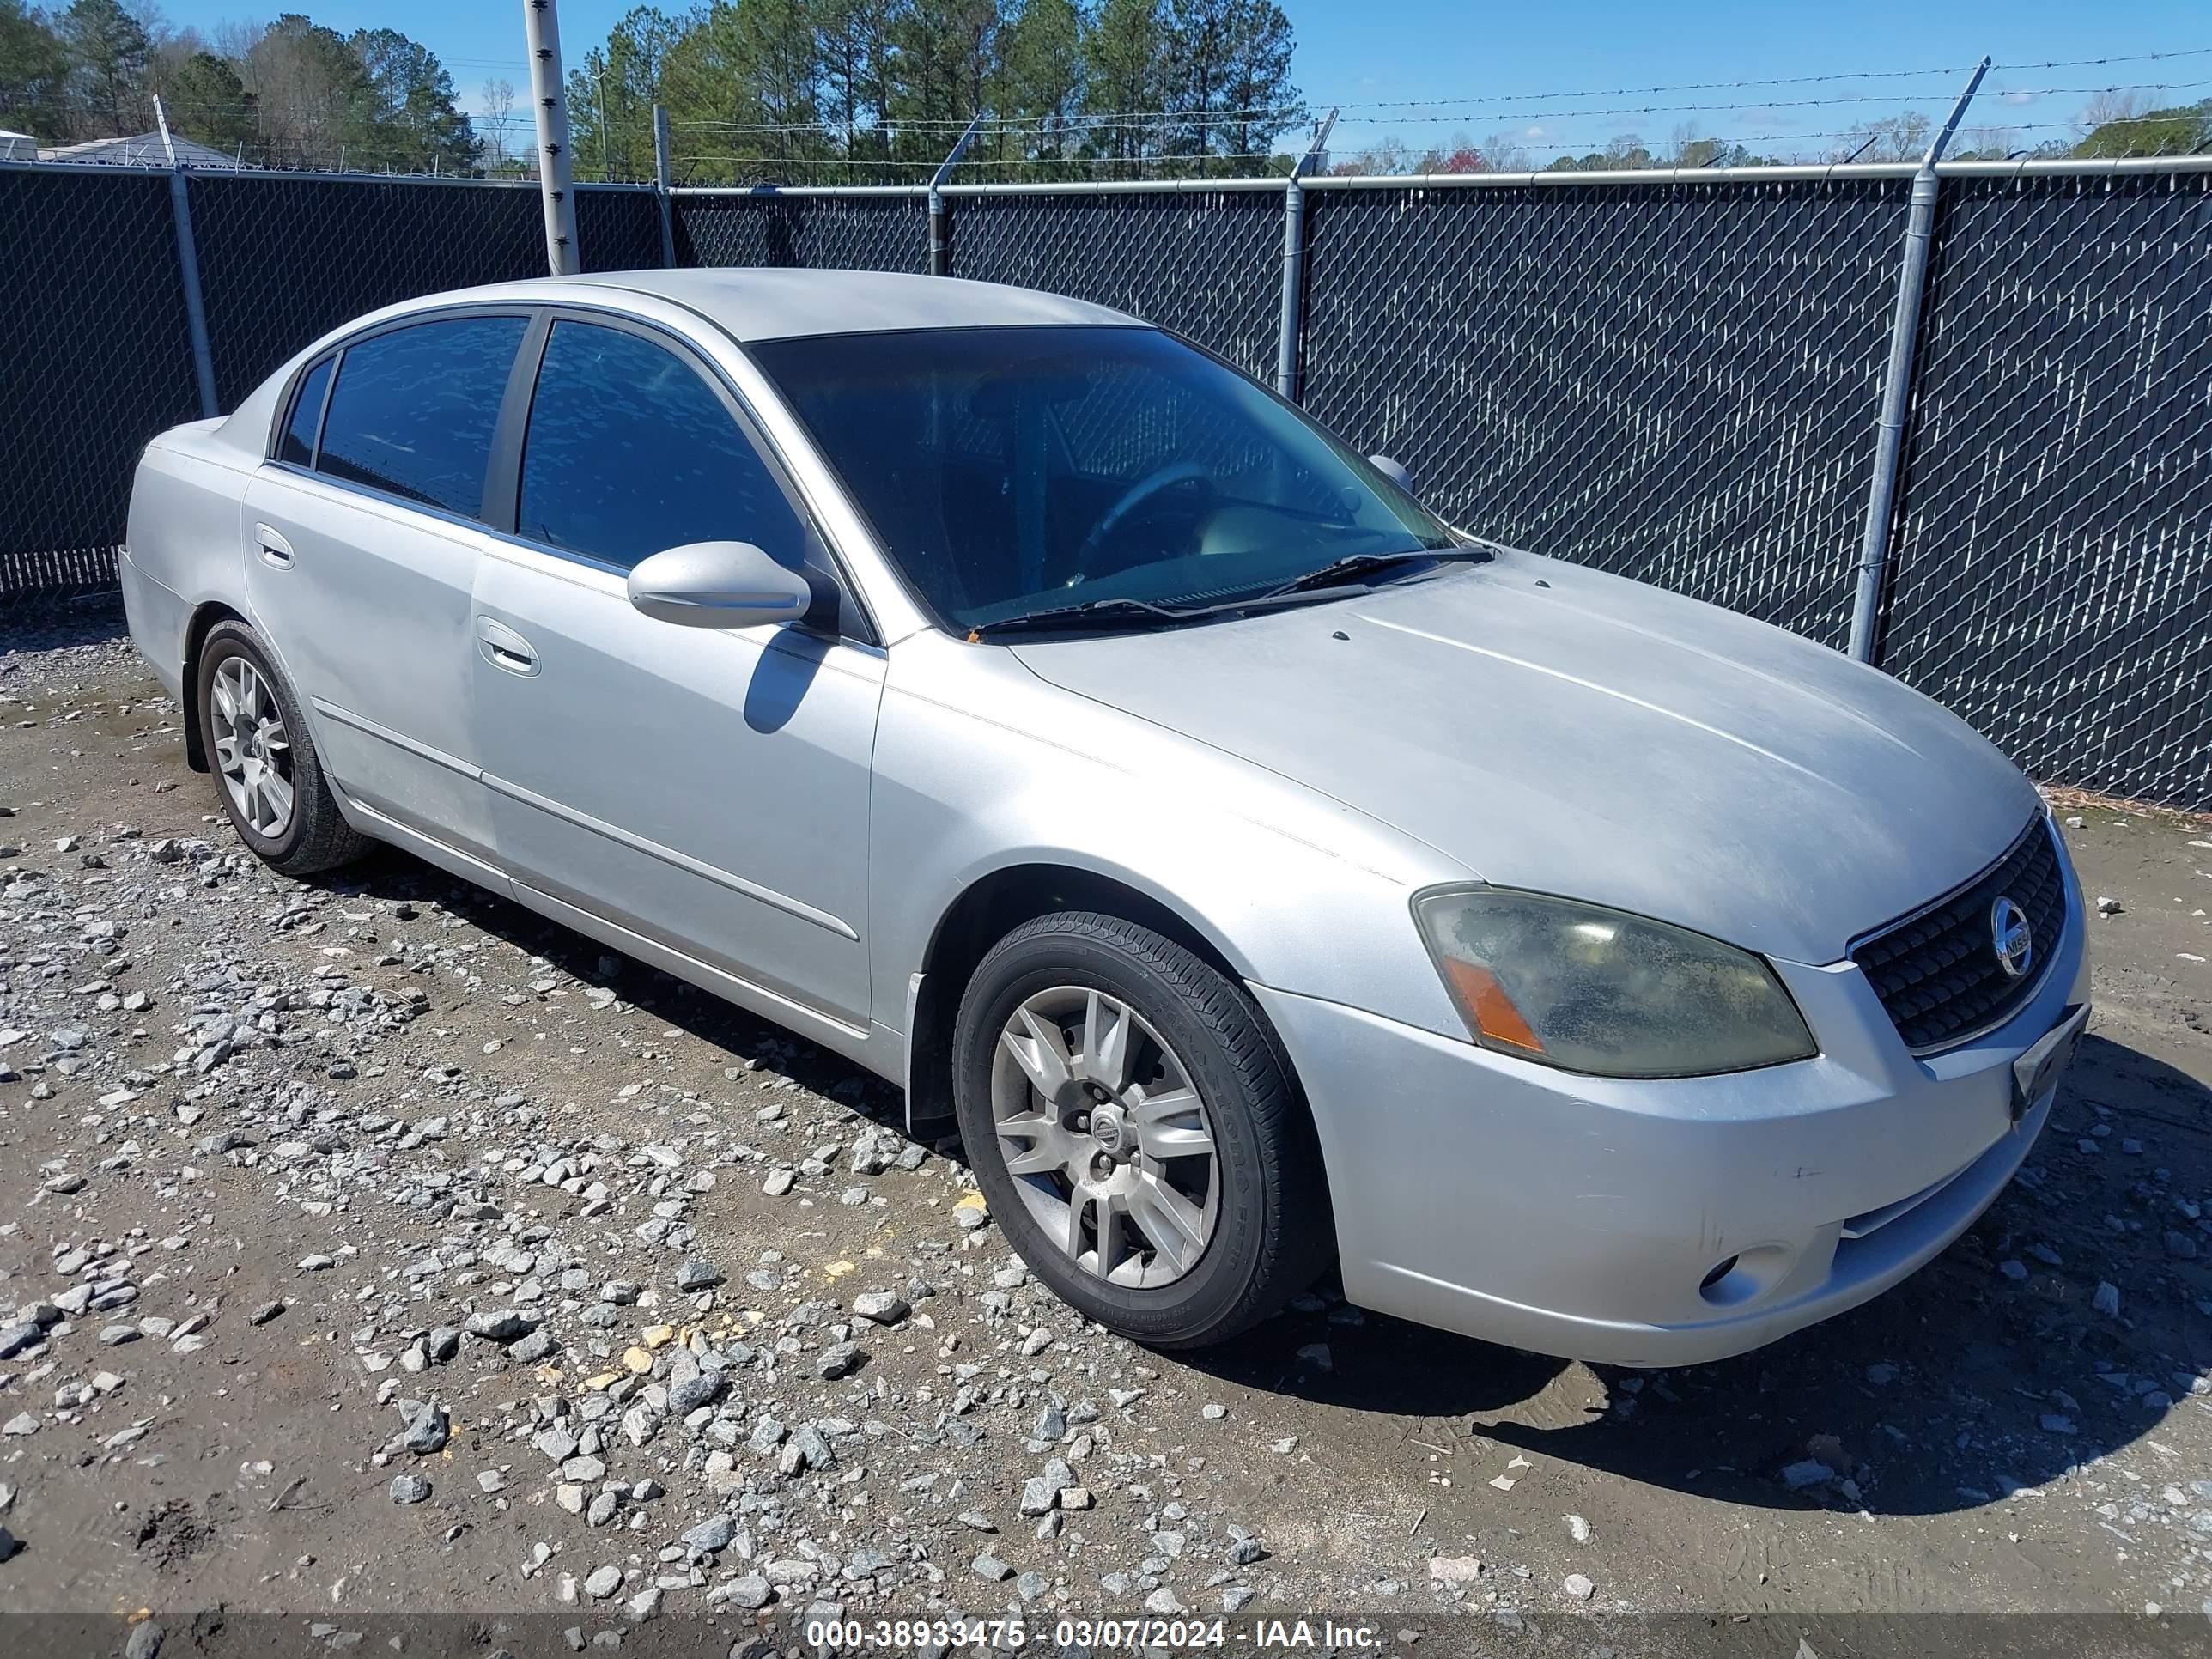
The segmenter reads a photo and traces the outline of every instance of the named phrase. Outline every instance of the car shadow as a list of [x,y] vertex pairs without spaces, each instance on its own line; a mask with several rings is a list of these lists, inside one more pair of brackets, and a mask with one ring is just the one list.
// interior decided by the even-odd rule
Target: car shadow
[[[2212,1217],[2202,1226],[2183,1206],[2212,1190],[2212,1089],[2171,1064],[2092,1030],[2063,1085],[2049,1126],[2017,1178],[1972,1229],[1927,1268],[1863,1307],[1733,1360],[1658,1372],[1595,1365],[1571,1389],[1572,1363],[1498,1346],[1347,1307],[1326,1283],[1285,1314],[1223,1347],[1161,1361],[1320,1408],[1401,1420],[1409,1435],[1483,1440],[1643,1483],[1756,1507],[1928,1516],[1975,1509],[2049,1482],[2152,1434],[2172,1412],[2212,1408],[2191,1384],[2212,1369]],[[900,1129],[905,1122],[900,1091],[803,1038],[401,853],[384,848],[321,881],[333,893],[435,903],[588,986],[606,986],[642,1012]],[[2118,1293],[2117,1314],[2098,1305],[2104,1285]],[[951,1128],[941,1122],[919,1127],[925,1140]]]
[[29,593],[11,595],[0,603],[0,653],[46,651],[104,643],[125,638],[128,630],[119,588],[82,593]]
[[[2017,1179],[1970,1231],[1927,1268],[1863,1307],[1735,1359],[1662,1372],[1589,1366],[1603,1402],[1563,1413],[1554,1397],[1530,1409],[1570,1365],[1376,1316],[1348,1328],[1322,1311],[1291,1314],[1219,1350],[1180,1358],[1207,1374],[1342,1410],[1449,1423],[1451,1430],[1621,1478],[1756,1507],[1923,1516],[1971,1510],[2041,1486],[2152,1434],[2174,1412],[2212,1409],[2212,1398],[2191,1397],[2193,1379],[2212,1370],[2212,1271],[2189,1252],[2212,1254],[2212,1237],[2180,1206],[2212,1188],[2212,1088],[2150,1054],[2094,1034],[2086,1040],[2045,1134]],[[2118,1291],[2118,1315],[2098,1307],[2100,1285]]]
[[638,959],[607,947],[510,899],[452,876],[405,852],[380,842],[356,862],[305,879],[335,896],[432,905],[547,963],[556,974],[586,988],[605,988],[636,1010],[724,1051],[732,1065],[752,1064],[901,1129],[904,1124],[903,1094],[899,1089],[795,1032],[757,1016]]

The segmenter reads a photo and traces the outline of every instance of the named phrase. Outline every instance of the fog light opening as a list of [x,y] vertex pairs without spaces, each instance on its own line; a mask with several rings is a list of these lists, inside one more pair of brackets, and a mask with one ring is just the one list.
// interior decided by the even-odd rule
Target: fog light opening
[[1707,1304],[1716,1307],[1736,1307],[1763,1297],[1779,1285],[1785,1275],[1792,1258],[1791,1249],[1781,1245],[1764,1245],[1732,1255],[1716,1263],[1701,1279],[1698,1293]]

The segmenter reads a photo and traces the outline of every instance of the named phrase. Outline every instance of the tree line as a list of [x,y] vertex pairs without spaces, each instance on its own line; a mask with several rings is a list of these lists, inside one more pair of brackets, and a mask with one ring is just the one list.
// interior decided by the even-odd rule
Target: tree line
[[1275,0],[714,0],[678,15],[648,6],[634,9],[579,60],[571,52],[568,92],[575,167],[580,178],[651,178],[654,166],[652,108],[666,107],[678,177],[702,182],[911,182],[942,161],[971,119],[984,121],[966,160],[970,176],[1036,178],[1251,174],[1288,165],[1273,153],[1277,139],[1303,125],[1307,111],[1290,74],[1294,32]]
[[0,127],[29,133],[49,146],[153,131],[158,95],[172,131],[241,161],[259,166],[421,173],[472,173],[488,164],[488,146],[458,105],[454,82],[434,53],[398,30],[380,27],[343,34],[301,14],[284,14],[268,24],[224,25],[211,36],[192,28],[173,29],[155,12],[110,0],[76,0],[52,13],[15,0],[0,0]]
[[[1308,107],[1291,74],[1295,35],[1276,0],[708,0],[681,12],[641,5],[570,62],[568,92],[578,177],[642,179],[653,176],[653,106],[669,112],[677,178],[703,183],[913,182],[927,176],[972,119],[981,123],[962,176],[984,179],[1244,175],[1287,171],[1307,143]],[[151,131],[157,94],[175,131],[250,164],[304,168],[487,174],[528,173],[535,153],[532,115],[504,79],[487,82],[472,119],[434,52],[390,27],[340,32],[291,12],[269,23],[173,29],[145,0],[77,0],[51,9],[0,0],[0,125],[52,145]],[[1757,149],[1680,125],[1664,141],[1626,132],[1599,146],[1531,161],[1540,132],[1466,134],[1417,146],[1389,135],[1331,159],[1338,174],[1393,174],[1742,167],[1793,161],[1911,160],[1926,147],[1929,117],[1908,111],[1863,122],[1818,144],[1778,137]],[[2175,155],[2212,150],[2212,100],[2172,106],[2131,89],[2094,98],[2068,128],[1968,126],[1950,153],[1960,158]]]

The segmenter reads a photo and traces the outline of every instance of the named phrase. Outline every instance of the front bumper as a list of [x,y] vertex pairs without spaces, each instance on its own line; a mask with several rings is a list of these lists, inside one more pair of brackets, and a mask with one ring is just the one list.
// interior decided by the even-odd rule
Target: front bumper
[[2051,1111],[2049,1090],[2013,1121],[2013,1062],[2088,996],[2081,900],[2069,876],[2068,921],[2056,958],[2033,1000],[2002,1026],[1947,1053],[1915,1059],[1856,968],[1776,964],[1823,1047],[1816,1060],[1728,1076],[1650,1082],[1586,1078],[1534,1065],[1340,1005],[1255,986],[1286,1046],[1312,1107],[1328,1167],[1346,1296],[1361,1305],[1503,1344],[1582,1359],[1639,1366],[1695,1364],[1747,1351],[1867,1301],[1924,1265],[1975,1220],[2019,1168]]

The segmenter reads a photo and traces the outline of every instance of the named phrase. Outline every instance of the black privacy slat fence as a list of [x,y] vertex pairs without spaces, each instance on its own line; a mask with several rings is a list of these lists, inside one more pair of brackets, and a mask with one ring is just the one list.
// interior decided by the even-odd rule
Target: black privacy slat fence
[[951,269],[957,276],[1054,291],[1130,313],[1198,341],[1250,373],[1272,380],[1276,362],[1284,232],[1279,190],[1075,195],[1030,191],[952,197]]
[[756,193],[686,195],[676,200],[675,245],[678,264],[686,265],[793,267],[915,271],[925,268],[928,225],[921,200],[908,195],[797,196],[763,191]]
[[1923,324],[1882,665],[1946,703],[2044,776],[2142,799],[2212,808],[2212,172],[1946,185],[1930,266],[1935,296]]
[[1506,541],[1677,589],[1843,646],[1868,490],[1870,426],[1887,348],[1904,180],[1754,184],[1721,189],[1690,184],[1313,192],[1304,402],[1333,428],[1407,465],[1428,498],[1459,523]]
[[191,175],[191,204],[220,408],[231,409],[295,350],[355,315],[428,292],[512,278],[544,268],[545,236],[536,190],[399,180],[360,182],[244,172]]
[[155,432],[198,414],[168,179],[160,173],[21,169],[0,173],[0,594],[114,583],[112,548],[120,541],[131,473],[143,441]]
[[[1300,281],[1285,295],[1286,185],[1185,180],[1156,187],[951,187],[944,194],[951,274],[1055,290],[1147,317],[1273,381],[1285,340],[1298,399],[1352,445],[1406,463],[1425,497],[1469,529],[1722,603],[1840,648],[1850,636],[1898,295],[1910,167],[1438,180],[1306,180]],[[1972,720],[2042,780],[2212,810],[2212,169],[2203,162],[1942,167],[1881,604],[1869,609],[1876,661]],[[155,431],[203,412],[171,176],[159,171],[0,165],[0,608],[32,595],[112,586],[137,451]],[[224,410],[315,336],[375,307],[433,290],[542,273],[544,235],[534,185],[192,171],[185,177],[216,409]],[[659,265],[664,234],[679,265],[926,270],[931,231],[923,191],[579,189],[578,239],[587,270]]]

